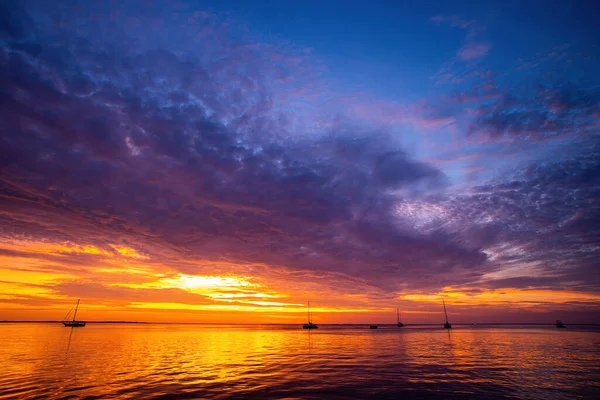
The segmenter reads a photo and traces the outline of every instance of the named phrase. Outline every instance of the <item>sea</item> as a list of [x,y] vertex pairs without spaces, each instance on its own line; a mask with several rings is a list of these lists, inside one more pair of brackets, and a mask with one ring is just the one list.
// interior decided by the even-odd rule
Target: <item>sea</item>
[[380,325],[378,329],[369,329],[369,325],[322,325],[316,330],[303,330],[300,325],[109,324],[93,322],[82,328],[67,328],[58,323],[0,323],[0,398],[7,399],[375,399],[600,399],[600,327],[574,325],[560,330],[552,326],[505,326],[456,325],[450,331],[437,326],[409,326]]

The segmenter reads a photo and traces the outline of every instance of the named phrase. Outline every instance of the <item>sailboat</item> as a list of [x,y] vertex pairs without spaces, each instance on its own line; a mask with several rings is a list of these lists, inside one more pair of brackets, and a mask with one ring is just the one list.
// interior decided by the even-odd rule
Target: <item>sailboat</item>
[[398,307],[397,310],[397,327],[403,327],[404,325],[400,320],[400,315]]
[[318,329],[318,325],[315,324],[311,322],[310,304],[310,300],[308,303],[308,323],[304,324],[303,325],[303,329]]
[[561,320],[556,320],[556,323],[555,324],[557,328],[566,328],[566,327],[562,322]]
[[445,319],[444,328],[447,329],[451,329],[452,327],[453,326],[449,323],[446,309],[445,302],[443,299],[444,312],[445,314]]
[[87,323],[83,321],[77,321],[76,319],[76,315],[78,310],[79,302],[80,304],[80,299],[78,299],[76,305],[74,309],[74,312],[72,320],[68,319],[73,309],[66,315],[62,322],[65,327],[84,327]]

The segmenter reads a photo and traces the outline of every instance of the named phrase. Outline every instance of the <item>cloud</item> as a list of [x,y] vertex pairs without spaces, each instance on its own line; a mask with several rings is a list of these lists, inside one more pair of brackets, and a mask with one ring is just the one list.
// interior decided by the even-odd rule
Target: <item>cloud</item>
[[600,192],[598,153],[600,151],[597,141],[586,153],[543,164],[532,164],[514,177],[492,184],[475,187],[472,194],[459,196],[445,206],[453,210],[469,210],[463,217],[482,227],[493,227],[494,233],[490,241],[482,243],[491,265],[496,265],[502,273],[496,272],[490,282],[495,287],[517,287],[526,288],[530,286],[567,287],[596,292],[600,281],[591,275],[594,254],[600,249],[600,244],[597,227],[600,220],[600,209],[597,204]]
[[486,40],[484,35],[487,30],[487,26],[476,20],[467,20],[457,16],[433,16],[430,21],[460,29],[466,32],[466,36],[463,43],[458,49],[454,58],[445,63],[433,77],[437,84],[449,83],[460,83],[466,80],[480,75],[484,75],[486,72],[481,70],[480,64],[484,58],[488,55],[492,47],[492,43]]
[[[14,38],[5,44],[1,66],[2,80],[9,83],[3,88],[2,118],[7,129],[2,148],[2,216],[7,237],[19,235],[118,253],[122,256],[155,260],[186,273],[202,273],[202,267],[180,262],[184,259],[224,260],[240,265],[256,263],[285,271],[313,271],[341,273],[367,281],[375,287],[393,289],[419,267],[429,275],[444,273],[457,264],[476,266],[486,259],[482,253],[465,249],[451,237],[440,234],[430,237],[399,227],[393,219],[395,205],[406,196],[421,196],[448,186],[443,172],[415,160],[388,134],[360,129],[350,123],[337,123],[318,137],[304,138],[287,134],[274,108],[279,93],[260,83],[271,81],[270,70],[254,71],[265,56],[242,49],[227,53],[221,62],[203,62],[201,55],[181,54],[164,49],[132,49],[134,38],[123,34],[118,43],[92,35],[67,40],[65,36],[40,35],[24,46]],[[253,91],[241,90],[245,84]]]
[[[484,283],[492,288],[502,280],[489,275],[523,262],[532,268],[536,260],[548,260],[542,271],[561,270],[539,282],[545,286],[571,284],[583,290],[597,290],[598,282],[584,279],[597,252],[594,235],[585,235],[597,218],[591,210],[598,196],[592,155],[539,169],[526,169],[521,179],[491,182],[469,193],[452,193],[451,177],[403,147],[396,132],[381,127],[399,123],[423,129],[445,129],[464,116],[456,110],[470,103],[478,105],[471,135],[496,127],[492,136],[532,129],[538,121],[537,104],[565,123],[573,116],[588,116],[595,99],[579,92],[539,92],[539,98],[510,102],[491,81],[443,100],[441,105],[350,101],[334,109],[342,114],[310,124],[307,135],[296,122],[328,114],[331,109],[312,114],[323,103],[298,89],[306,83],[324,88],[316,77],[322,67],[308,51],[280,44],[259,43],[242,30],[228,30],[217,15],[185,13],[164,18],[137,13],[128,4],[116,10],[95,10],[106,25],[94,23],[76,10],[59,7],[29,13],[10,12],[0,51],[0,118],[4,125],[0,145],[0,255],[15,263],[10,270],[21,282],[37,271],[57,299],[88,291],[91,296],[139,304],[172,299],[177,304],[213,305],[220,301],[173,287],[185,283],[174,276],[211,277],[230,273],[260,285],[261,291],[274,296],[320,292],[326,305],[387,307],[402,292],[438,293],[446,287],[471,287]],[[570,235],[567,242],[549,234],[545,245],[537,242],[544,231]],[[471,23],[459,20],[450,23],[471,30]],[[249,293],[247,298],[225,299],[238,302],[259,300]],[[151,287],[158,282],[178,282],[166,288]],[[301,100],[310,105],[294,108],[295,100]],[[156,31],[147,29],[152,24],[164,24]],[[275,303],[298,304],[295,298]],[[563,255],[546,247],[551,242]]]
[[555,85],[530,89],[524,88],[520,91],[506,92],[494,101],[480,106],[476,109],[477,117],[470,127],[469,133],[495,139],[517,137],[524,139],[543,140],[554,137],[568,134],[585,136],[596,133],[598,120],[596,113],[600,104],[600,95],[592,89],[581,89],[568,85]]
[[486,56],[491,48],[491,45],[488,43],[477,43],[471,42],[473,43],[468,43],[463,46],[458,50],[457,54],[459,58],[463,61],[468,61],[484,57]]

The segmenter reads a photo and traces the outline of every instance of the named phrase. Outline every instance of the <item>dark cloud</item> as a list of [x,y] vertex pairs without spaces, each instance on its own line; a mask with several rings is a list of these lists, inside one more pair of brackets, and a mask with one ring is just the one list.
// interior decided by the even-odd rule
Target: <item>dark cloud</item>
[[[190,55],[183,56],[163,48],[129,53],[133,39],[123,33],[120,42],[74,35],[68,42],[60,34],[42,35],[24,46],[14,34],[4,46],[2,64],[2,119],[6,123],[2,138],[2,198],[7,234],[23,234],[55,240],[106,246],[115,239],[126,240],[143,248],[151,257],[166,259],[164,247],[184,258],[224,259],[239,263],[260,263],[302,271],[336,271],[363,278],[375,285],[392,289],[412,271],[422,270],[423,277],[447,273],[456,265],[478,266],[486,260],[481,252],[464,248],[455,238],[441,233],[428,237],[394,223],[394,205],[403,198],[394,191],[421,195],[444,188],[448,184],[443,172],[412,159],[389,135],[339,125],[320,137],[302,139],[273,133],[281,129],[275,112],[262,97],[251,94],[230,96],[232,83],[261,80],[245,66],[259,60],[240,60],[235,75],[220,79],[218,69]],[[172,265],[190,272],[191,267]],[[431,286],[442,284],[437,278]]]
[[377,159],[374,171],[377,177],[384,185],[395,186],[402,186],[412,182],[427,180],[431,184],[437,187],[443,186],[443,174],[434,168],[420,163],[410,162],[407,158],[405,153],[401,151],[396,151],[383,154]]
[[[482,238],[481,244],[492,256],[492,263],[503,269],[514,267],[521,268],[524,276],[497,280],[491,283],[496,287],[561,286],[596,291],[600,282],[594,260],[600,247],[600,148],[597,143],[590,145],[585,153],[573,157],[567,156],[557,161],[533,164],[509,179],[473,188],[474,193],[457,197],[447,204],[455,213],[463,212],[463,217],[472,224],[491,228],[488,239]],[[527,276],[527,271],[534,275]]]
[[0,33],[3,38],[14,39],[21,39],[26,38],[34,32],[35,32],[35,23],[25,10],[21,6],[20,2],[17,0],[5,0],[0,5]]
[[591,89],[580,89],[571,85],[547,85],[543,87],[527,88],[510,92],[506,92],[495,100],[479,106],[477,110],[477,117],[468,130],[470,134],[483,136],[494,140],[502,138],[539,141],[564,135],[585,135],[596,134],[598,127],[598,111],[600,107],[600,93]]

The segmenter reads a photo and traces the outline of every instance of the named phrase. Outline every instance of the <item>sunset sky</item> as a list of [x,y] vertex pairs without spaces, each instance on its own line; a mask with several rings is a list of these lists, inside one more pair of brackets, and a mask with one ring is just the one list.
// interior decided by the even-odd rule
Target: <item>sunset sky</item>
[[443,323],[442,297],[446,301],[452,322],[533,322],[600,323],[600,55],[597,1],[348,1],[11,1],[0,2],[0,320],[60,320],[81,297],[80,319],[188,322],[304,323],[307,300],[313,303],[316,323],[393,323],[399,306],[405,323]]

